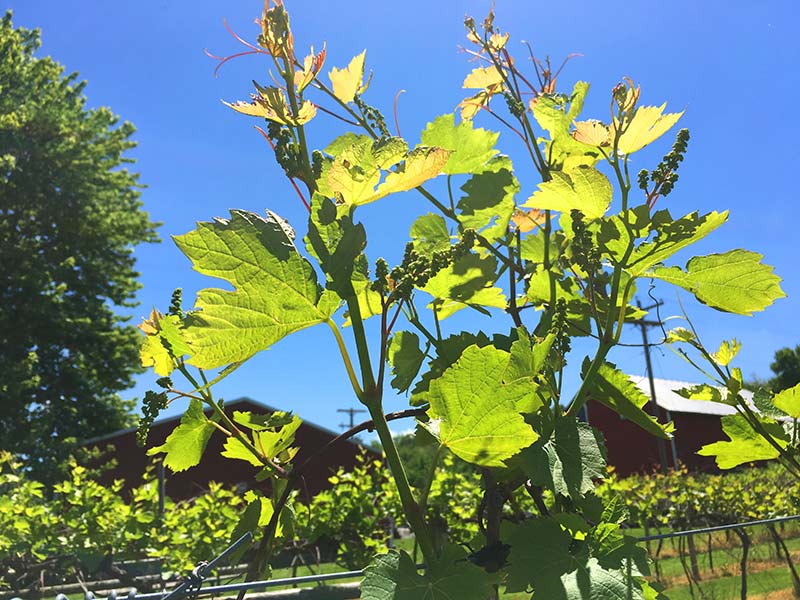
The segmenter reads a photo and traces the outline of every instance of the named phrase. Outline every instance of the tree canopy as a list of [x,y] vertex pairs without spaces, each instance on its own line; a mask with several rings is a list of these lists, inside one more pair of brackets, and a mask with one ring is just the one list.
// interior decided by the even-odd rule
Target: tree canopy
[[0,20],[0,373],[0,448],[28,456],[38,478],[51,479],[67,445],[130,424],[131,401],[123,401],[118,393],[130,387],[138,366],[138,332],[117,309],[132,307],[138,285],[133,248],[137,243],[157,241],[155,226],[141,206],[139,177],[124,166],[134,161],[124,154],[135,146],[133,124],[121,121],[109,108],[87,109],[84,88],[76,73],[65,75],[63,67],[51,58],[34,56],[40,45],[39,31],[13,27],[10,11]]

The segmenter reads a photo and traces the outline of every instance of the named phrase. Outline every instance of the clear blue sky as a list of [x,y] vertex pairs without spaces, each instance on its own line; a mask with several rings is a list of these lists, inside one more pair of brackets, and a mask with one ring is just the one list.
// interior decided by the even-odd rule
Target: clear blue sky
[[[746,375],[767,376],[775,349],[800,343],[798,243],[800,142],[797,113],[799,44],[796,26],[798,11],[795,1],[639,1],[614,4],[587,1],[563,3],[496,0],[497,25],[511,32],[510,49],[522,60],[526,53],[519,40],[529,40],[539,56],[550,54],[556,62],[572,51],[584,54],[567,65],[558,87],[567,91],[578,78],[592,82],[583,117],[607,119],[610,88],[625,75],[642,84],[642,101],[687,111],[681,122],[693,135],[676,191],[657,205],[678,213],[731,209],[730,221],[695,249],[699,254],[741,247],[761,252],[782,278],[787,298],[753,317],[735,317],[710,310],[684,295],[684,302],[709,347],[735,335],[744,345],[738,362]],[[260,135],[251,128],[259,122],[230,112],[219,100],[246,99],[252,80],[267,81],[266,64],[262,58],[246,57],[229,63],[215,80],[213,62],[202,49],[225,55],[241,50],[221,24],[224,17],[243,38],[253,40],[258,31],[252,20],[262,11],[260,1],[152,0],[141,2],[87,2],[83,0],[11,0],[15,24],[42,28],[43,50],[87,81],[89,106],[106,105],[138,127],[137,168],[147,186],[142,199],[166,242],[136,249],[143,287],[134,314],[137,322],[153,305],[166,309],[172,289],[182,286],[189,306],[197,289],[218,284],[195,273],[168,237],[191,230],[194,222],[225,215],[230,207],[261,211],[268,207],[302,228],[307,217]],[[297,48],[328,46],[327,68],[346,65],[352,56],[367,47],[367,68],[376,71],[366,100],[390,113],[396,91],[406,89],[399,103],[401,132],[414,144],[426,122],[452,109],[465,94],[459,86],[471,66],[457,48],[464,43],[463,16],[484,17],[490,2],[319,2],[289,1]],[[342,418],[335,409],[356,406],[327,329],[303,331],[255,358],[219,387],[219,393],[229,400],[244,394],[336,430]],[[399,259],[413,215],[429,210],[422,198],[409,193],[360,210],[371,236],[368,255]],[[698,380],[693,371],[668,351],[654,350],[655,374],[665,378]],[[630,374],[645,372],[641,348],[619,349],[611,358]],[[312,141],[319,148],[340,131],[338,124],[322,116],[311,123]],[[673,142],[668,135],[652,152],[637,154],[634,169],[653,167]],[[507,329],[507,321],[495,325],[477,315],[455,319],[451,327]],[[677,314],[674,290],[663,284],[654,293],[666,301],[664,315]],[[153,375],[145,374],[130,395],[140,395],[152,385]],[[512,134],[502,133],[499,146],[514,153]],[[520,173],[525,195],[533,191],[534,179]],[[403,408],[405,399],[390,397],[389,409]],[[628,341],[638,341],[638,330],[631,330]]]

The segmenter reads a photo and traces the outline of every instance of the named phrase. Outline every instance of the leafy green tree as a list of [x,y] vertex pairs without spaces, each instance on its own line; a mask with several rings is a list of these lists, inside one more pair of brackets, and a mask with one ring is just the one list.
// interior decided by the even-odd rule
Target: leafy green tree
[[769,380],[769,386],[776,392],[785,390],[800,384],[800,344],[793,349],[788,347],[777,350],[774,356],[774,362],[769,365],[775,376]]
[[114,308],[131,306],[138,286],[132,251],[135,243],[156,241],[155,225],[141,207],[138,176],[124,167],[133,161],[123,155],[133,147],[133,124],[120,121],[108,108],[88,109],[77,74],[65,75],[63,67],[52,59],[33,56],[41,44],[39,31],[13,27],[10,11],[0,20],[0,370],[0,447],[28,457],[34,475],[42,480],[53,481],[69,445],[79,439],[94,436],[129,424],[132,405],[117,394],[132,385],[132,376],[139,372],[137,331]]

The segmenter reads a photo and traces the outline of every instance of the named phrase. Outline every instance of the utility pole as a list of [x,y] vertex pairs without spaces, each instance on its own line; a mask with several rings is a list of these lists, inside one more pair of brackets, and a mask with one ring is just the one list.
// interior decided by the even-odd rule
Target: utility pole
[[[659,421],[663,418],[657,403],[653,371],[650,354],[650,346],[647,334],[648,328],[657,327],[661,327],[661,323],[657,321],[639,320],[634,320],[629,323],[636,325],[641,329],[647,373],[649,383],[653,414]],[[657,437],[657,444],[661,466],[664,471],[669,467],[668,462],[666,445],[665,440]],[[664,304],[659,300],[653,305],[646,307],[642,307],[640,302],[637,298],[637,308],[648,311]],[[673,459],[675,454],[673,446]]]
[[349,425],[344,423],[340,423],[339,427],[343,429],[352,429],[354,426],[354,414],[368,412],[364,409],[360,409],[349,408],[345,409],[337,409],[337,412],[349,414]]

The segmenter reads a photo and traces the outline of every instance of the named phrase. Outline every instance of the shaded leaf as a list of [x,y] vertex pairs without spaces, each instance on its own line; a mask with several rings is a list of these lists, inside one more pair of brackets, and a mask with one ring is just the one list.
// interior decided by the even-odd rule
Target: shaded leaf
[[429,279],[422,290],[434,297],[440,318],[444,318],[467,306],[505,308],[507,301],[502,289],[494,285],[496,278],[496,261],[491,255],[481,256],[471,253],[461,257]]
[[390,385],[395,389],[402,392],[408,390],[419,371],[425,356],[419,346],[419,338],[414,332],[400,331],[393,335],[387,353],[387,358],[392,368],[393,378]]
[[[620,415],[633,422],[646,431],[660,438],[669,439],[673,428],[672,423],[664,424],[659,423],[655,418],[642,409],[651,400],[630,380],[628,376],[620,371],[611,363],[606,362],[598,369],[597,374],[593,381],[589,384],[587,392],[591,398],[610,408]],[[585,373],[589,363],[588,358],[583,364],[583,372]]]

